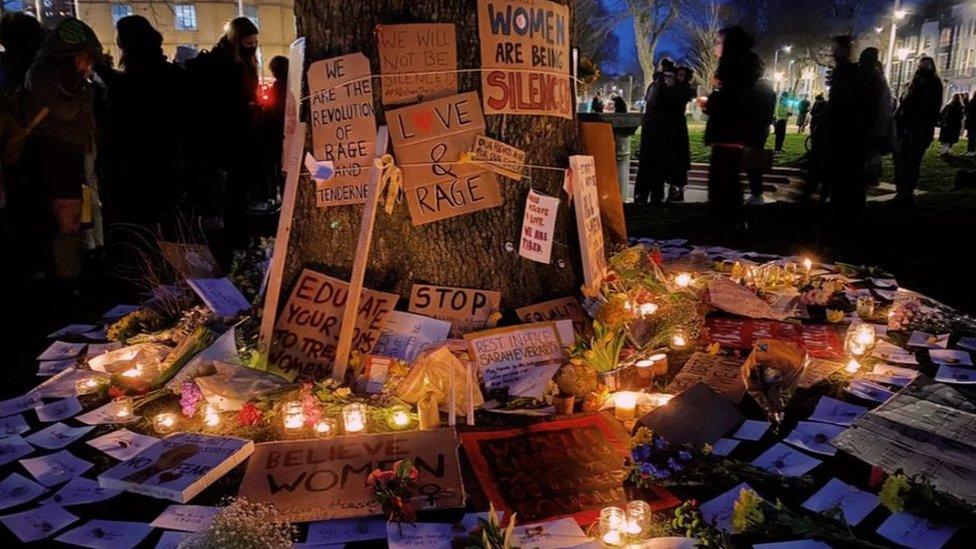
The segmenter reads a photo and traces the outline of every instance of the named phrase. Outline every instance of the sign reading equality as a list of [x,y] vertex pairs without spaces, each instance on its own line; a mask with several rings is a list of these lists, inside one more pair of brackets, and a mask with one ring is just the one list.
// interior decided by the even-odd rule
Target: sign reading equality
[[571,58],[570,51],[570,7],[545,0],[478,0],[479,37],[481,45],[482,87],[485,114],[549,115],[572,119],[574,100],[570,79]]
[[372,502],[372,488],[366,485],[367,476],[375,469],[389,470],[397,460],[410,459],[419,472],[417,495],[408,501],[416,510],[464,507],[465,498],[460,474],[457,439],[453,429],[347,436],[333,438],[275,442],[256,444],[238,494],[254,501],[273,504],[286,521],[303,522],[367,516],[381,513],[381,509]]
[[310,97],[310,116],[312,128],[313,154],[316,160],[332,161],[336,172],[332,179],[316,182],[316,205],[320,207],[365,203],[375,154],[377,132],[373,100],[370,61],[360,52],[317,61],[309,66],[307,74]]

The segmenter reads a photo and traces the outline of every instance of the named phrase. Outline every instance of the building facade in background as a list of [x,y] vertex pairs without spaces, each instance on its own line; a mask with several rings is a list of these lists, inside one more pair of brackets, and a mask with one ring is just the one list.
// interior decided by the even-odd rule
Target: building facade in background
[[[115,23],[124,16],[139,15],[146,17],[163,35],[163,50],[169,59],[179,61],[195,56],[199,51],[211,49],[223,34],[226,23],[238,16],[241,5],[235,0],[208,0],[204,1],[172,0],[139,0],[135,1],[89,0],[26,0],[23,4],[24,11],[34,12],[36,4],[42,8],[44,26],[52,27],[60,17],[69,16],[77,9],[79,18],[93,29],[107,51],[117,63],[120,56],[115,34]],[[243,13],[255,23],[260,30],[258,57],[261,62],[263,76],[269,77],[268,64],[271,58],[277,55],[287,55],[289,46],[294,41],[296,33],[293,0],[243,0]]]
[[898,30],[891,79],[892,88],[903,92],[914,73],[918,58],[928,56],[934,59],[945,89],[945,102],[956,93],[972,94],[976,89],[976,1],[950,1],[930,2],[916,7],[914,11]]

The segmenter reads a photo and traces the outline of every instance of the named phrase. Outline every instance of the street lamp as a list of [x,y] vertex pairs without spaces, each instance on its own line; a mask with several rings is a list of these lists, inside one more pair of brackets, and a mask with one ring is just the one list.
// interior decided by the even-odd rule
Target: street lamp
[[894,0],[892,20],[890,31],[888,48],[886,53],[885,68],[885,76],[890,82],[891,74],[891,69],[895,46],[897,27],[897,22],[905,18],[908,14],[907,10],[901,9],[901,0]]
[[[788,54],[791,52],[793,45],[786,45],[777,49],[774,54],[774,62],[773,69],[774,75],[780,73],[777,73],[778,61],[778,56],[780,51],[783,51]],[[778,86],[776,90],[777,93],[779,91]]]

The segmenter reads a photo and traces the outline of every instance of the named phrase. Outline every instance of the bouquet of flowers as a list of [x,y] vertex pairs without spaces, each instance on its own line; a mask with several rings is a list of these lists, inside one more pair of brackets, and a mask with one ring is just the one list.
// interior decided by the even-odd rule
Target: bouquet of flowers
[[626,340],[626,333],[624,329],[619,327],[610,327],[596,319],[593,323],[593,335],[589,340],[579,339],[570,352],[571,361],[588,365],[597,372],[604,373],[616,369],[619,365],[620,355]]
[[292,547],[292,539],[297,533],[296,529],[289,523],[281,518],[273,506],[249,501],[244,498],[234,498],[216,514],[208,526],[200,532],[188,535],[180,544],[180,548],[193,549],[214,549],[230,547],[237,549],[286,549]]
[[510,516],[507,526],[503,527],[494,506],[490,503],[490,509],[487,520],[479,518],[477,527],[463,540],[456,540],[455,547],[470,549],[515,549],[513,542],[513,530],[516,524],[515,514]]
[[842,296],[846,286],[843,282],[837,279],[820,277],[815,277],[799,287],[801,303],[810,306],[810,305],[838,309],[842,309],[849,306],[849,302]]
[[650,430],[641,427],[632,439],[631,451],[626,463],[629,470],[628,479],[640,488],[646,488],[661,481],[673,478],[683,472],[693,458],[693,449],[688,445],[675,445],[670,443],[662,437],[653,435]]
[[416,513],[409,502],[410,496],[414,493],[419,476],[419,472],[411,461],[404,459],[394,463],[392,469],[386,470],[374,469],[367,478],[367,485],[373,490],[372,501],[380,506],[390,522],[413,522],[416,518]]

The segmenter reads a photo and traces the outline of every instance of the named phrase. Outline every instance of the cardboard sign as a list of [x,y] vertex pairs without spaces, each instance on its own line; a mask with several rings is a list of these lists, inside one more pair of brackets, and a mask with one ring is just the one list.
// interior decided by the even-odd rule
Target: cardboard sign
[[302,73],[304,69],[305,37],[299,37],[289,46],[287,82],[284,110],[284,129],[282,153],[282,165],[283,171],[287,169],[289,162],[288,156],[293,147],[292,140],[297,139],[305,140],[304,132],[300,135],[296,134],[299,121],[302,92]]
[[473,164],[455,164],[463,153],[471,151],[476,136],[484,131],[485,123],[477,92],[468,92],[388,111],[387,116],[397,162],[402,165],[404,190],[413,223],[419,225],[498,206],[503,203],[500,187],[494,174],[484,167]]
[[367,476],[375,469],[388,470],[399,459],[410,459],[420,473],[418,495],[409,501],[415,509],[438,509],[463,507],[465,498],[460,473],[456,438],[453,428],[428,431],[361,435],[323,439],[274,442],[256,445],[254,453],[248,464],[239,493],[252,501],[273,504],[285,520],[295,522],[357,517],[380,514],[382,510],[372,502],[372,489],[366,485]]
[[[419,24],[384,25],[377,27],[379,62],[382,75],[382,99],[384,106],[415,102],[457,93],[457,75],[452,72],[457,70],[457,51],[455,25],[450,23],[423,23]],[[434,74],[404,76],[393,76],[404,73],[417,73],[430,72]]]
[[317,61],[309,66],[307,74],[310,98],[310,116],[312,128],[313,156],[318,160],[332,161],[336,171],[335,176],[329,180],[316,182],[316,202],[318,207],[365,203],[368,184],[371,177],[377,132],[373,100],[373,90],[369,60],[359,52],[338,57]]
[[484,97],[485,113],[491,114],[549,115],[572,119],[575,101],[570,81],[572,59],[570,53],[570,7],[545,0],[478,0],[479,36],[481,47],[482,89]]
[[492,315],[501,308],[501,291],[482,290],[420,284],[413,284],[408,307],[409,312],[452,322],[451,336],[456,337],[474,331],[494,327],[495,323],[491,319]]
[[[268,360],[268,371],[290,379],[300,376],[304,378],[323,379],[331,372],[338,342],[342,313],[348,297],[348,283],[305,268],[299,278],[276,324],[274,338]],[[352,349],[368,355],[385,325],[387,317],[394,308],[398,299],[398,295],[364,289],[358,311]]]
[[166,261],[173,267],[182,278],[218,278],[221,274],[221,270],[207,245],[160,241],[158,243],[161,252]]
[[[476,476],[485,494],[498,510],[517,514],[520,523],[530,523],[549,518],[571,516],[581,524],[587,524],[596,519],[600,509],[612,505],[625,505],[628,498],[623,487],[625,477],[624,458],[628,453],[628,434],[621,424],[600,414],[535,424],[524,428],[462,433],[461,440]],[[678,500],[662,489],[656,488],[640,495],[656,511],[678,504]]]
[[502,142],[479,134],[475,139],[473,149],[475,159],[484,162],[483,166],[499,175],[518,181],[522,179],[526,153],[522,150]]
[[486,388],[490,390],[506,387],[510,389],[531,376],[533,370],[540,364],[555,364],[558,368],[568,355],[565,347],[571,346],[574,340],[571,321],[558,321],[512,326],[468,334],[463,337],[467,343],[469,356],[480,369]]
[[574,331],[577,335],[585,335],[591,332],[591,326],[586,313],[575,297],[570,296],[540,303],[516,309],[517,316],[524,322],[529,323],[562,320],[572,320]]
[[766,320],[714,317],[706,317],[707,338],[709,342],[717,342],[724,347],[743,350],[750,349],[759,339],[776,339],[790,343],[809,353],[811,357],[825,359],[841,359],[844,355],[843,341],[839,333],[840,328],[829,325],[799,324]]
[[611,245],[628,246],[628,237],[620,185],[618,179],[615,138],[611,124],[599,122],[579,122],[580,134],[585,154],[594,158],[602,223],[607,240]]
[[714,356],[701,352],[695,352],[669,384],[667,388],[669,393],[679,393],[701,382],[730,402],[738,404],[744,395],[746,390],[741,371],[743,361],[735,358],[722,356]]
[[528,259],[545,264],[550,264],[557,211],[560,199],[547,196],[530,189],[526,199],[520,243],[519,255]]
[[606,262],[601,219],[594,161],[591,156],[571,156],[569,162],[572,175],[572,185],[585,286],[592,289],[599,288],[606,273]]

